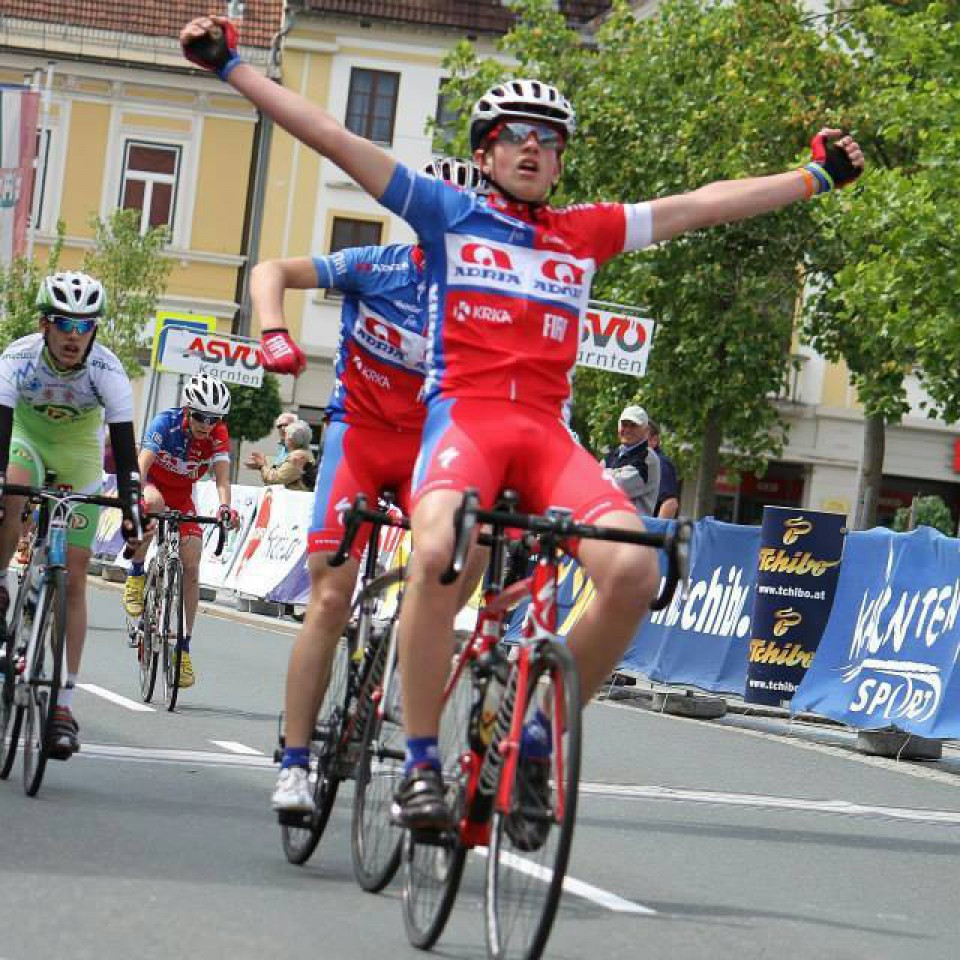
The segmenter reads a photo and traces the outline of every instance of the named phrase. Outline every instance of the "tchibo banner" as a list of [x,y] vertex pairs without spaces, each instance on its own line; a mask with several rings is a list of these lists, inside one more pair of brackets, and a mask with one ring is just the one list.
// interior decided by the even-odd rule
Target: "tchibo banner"
[[744,698],[749,702],[779,705],[790,700],[813,659],[833,603],[843,548],[845,519],[843,515],[784,507],[766,506],[764,511],[752,616],[746,683]]
[[960,737],[960,673],[955,669],[960,652],[960,542],[924,526],[906,535],[879,529],[848,534],[835,605],[815,658],[790,706],[793,711],[811,710],[859,728],[880,729],[893,726],[905,732],[936,739]]
[[[759,536],[758,528],[735,525],[707,518],[696,522],[691,549],[690,586],[684,598],[678,591],[669,607],[651,615],[644,621],[622,663],[659,682],[685,684],[714,692],[740,693],[743,689]],[[668,522],[644,517],[643,521],[653,532],[664,529]],[[661,571],[666,567],[661,551]]]

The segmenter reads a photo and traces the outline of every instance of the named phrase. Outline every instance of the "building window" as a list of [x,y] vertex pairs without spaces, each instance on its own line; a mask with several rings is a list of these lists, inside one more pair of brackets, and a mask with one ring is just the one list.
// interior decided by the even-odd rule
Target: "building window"
[[355,68],[351,72],[346,115],[346,125],[349,130],[372,141],[388,145],[392,144],[400,75],[397,73]]
[[442,154],[447,152],[447,144],[456,138],[462,126],[462,115],[451,106],[451,96],[444,90],[450,78],[442,78],[440,82],[435,119],[432,148],[434,152]]
[[[330,249],[331,254],[343,249],[366,246],[381,246],[383,224],[378,221],[361,220],[342,217],[334,217],[331,234]],[[328,288],[325,293],[325,299],[338,299],[342,297],[342,293],[334,288]]]
[[181,159],[181,148],[177,146],[128,140],[124,144],[123,175],[120,188],[120,208],[141,210],[140,232],[145,234],[149,228],[165,225],[172,230],[174,220],[178,177]]

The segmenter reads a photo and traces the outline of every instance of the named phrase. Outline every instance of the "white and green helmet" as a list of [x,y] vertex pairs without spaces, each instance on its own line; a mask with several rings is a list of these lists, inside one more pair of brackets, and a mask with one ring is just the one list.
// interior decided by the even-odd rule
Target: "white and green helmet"
[[43,315],[61,314],[73,317],[99,317],[103,312],[105,305],[105,292],[101,282],[82,272],[66,271],[49,275],[41,282],[36,301],[36,306]]

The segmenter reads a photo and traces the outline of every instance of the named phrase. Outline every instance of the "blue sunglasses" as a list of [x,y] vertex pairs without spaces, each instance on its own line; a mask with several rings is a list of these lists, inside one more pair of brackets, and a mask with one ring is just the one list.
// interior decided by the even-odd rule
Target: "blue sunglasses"
[[77,318],[55,315],[50,315],[46,318],[60,331],[67,334],[74,332],[82,335],[86,334],[95,329],[98,323],[98,318]]

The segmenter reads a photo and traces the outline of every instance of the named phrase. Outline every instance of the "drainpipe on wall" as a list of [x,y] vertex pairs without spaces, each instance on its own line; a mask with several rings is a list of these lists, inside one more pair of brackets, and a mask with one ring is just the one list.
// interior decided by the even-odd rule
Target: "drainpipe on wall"
[[[244,261],[238,276],[235,297],[239,306],[232,323],[232,332],[239,336],[250,336],[252,315],[250,296],[250,276],[253,266],[259,261],[260,237],[262,228],[267,171],[274,124],[271,118],[258,111],[254,139],[244,218],[242,254]],[[281,45],[283,40],[293,27],[295,20],[294,14],[287,8],[284,15],[284,25],[271,40],[267,77],[276,82],[280,82]]]

